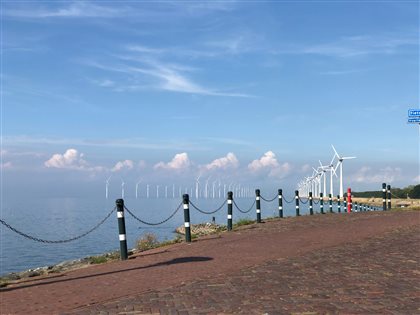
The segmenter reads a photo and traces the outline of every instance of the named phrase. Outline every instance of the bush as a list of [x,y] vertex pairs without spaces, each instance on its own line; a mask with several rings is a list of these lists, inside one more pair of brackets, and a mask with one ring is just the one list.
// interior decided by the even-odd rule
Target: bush
[[159,242],[155,234],[151,233],[145,233],[141,238],[137,240],[136,244],[136,248],[141,251],[143,251],[155,248],[159,246]]
[[253,224],[254,222],[253,220],[247,219],[241,219],[237,221],[234,225],[237,227],[245,225]]

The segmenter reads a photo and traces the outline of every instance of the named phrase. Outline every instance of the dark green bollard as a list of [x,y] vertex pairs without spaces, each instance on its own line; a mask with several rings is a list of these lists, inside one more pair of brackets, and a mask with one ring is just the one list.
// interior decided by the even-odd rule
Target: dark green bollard
[[258,189],[255,190],[256,198],[256,209],[257,223],[261,223],[261,214],[260,197],[260,190]]
[[279,210],[279,217],[282,218],[283,218],[283,204],[282,189],[280,189],[278,190],[278,194]]
[[337,195],[337,209],[338,213],[341,213],[341,204],[340,195]]
[[330,193],[329,196],[329,212],[332,213],[333,213],[332,199],[332,195]]
[[310,215],[313,215],[313,201],[312,192],[309,192],[309,207]]
[[233,192],[229,191],[228,194],[228,201],[227,199],[228,206],[227,223],[228,232],[232,230],[232,210],[233,196]]
[[323,201],[324,203],[323,197],[323,193],[320,193],[320,201],[319,199],[320,205],[320,210],[321,214],[324,214],[324,205]]
[[117,211],[118,225],[119,232],[120,250],[120,256],[121,260],[127,260],[128,256],[127,244],[126,235],[126,231],[124,213],[124,200],[122,199],[117,199],[116,202]]
[[384,183],[382,184],[382,188],[383,204],[383,211],[386,211],[387,210],[386,199],[386,183]]
[[299,201],[299,192],[297,189],[295,192],[295,198],[296,212],[296,216],[300,216]]
[[191,232],[190,221],[189,202],[189,195],[184,193],[183,198],[184,217],[185,236],[186,242],[191,242]]
[[388,198],[387,202],[388,202],[387,208],[390,209],[391,209],[391,186],[389,185],[387,185],[387,198],[388,196],[387,200]]

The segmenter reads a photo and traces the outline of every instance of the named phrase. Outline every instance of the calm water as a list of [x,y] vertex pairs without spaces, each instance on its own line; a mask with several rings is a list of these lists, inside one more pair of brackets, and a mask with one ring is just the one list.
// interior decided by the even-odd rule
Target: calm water
[[[93,227],[107,215],[115,206],[115,201],[110,200],[63,198],[49,199],[13,200],[13,205],[3,201],[2,219],[17,229],[23,232],[36,237],[50,240],[65,239],[79,235]],[[31,268],[52,265],[67,260],[81,258],[115,250],[119,250],[118,227],[115,211],[102,226],[90,234],[78,240],[69,243],[59,244],[51,244],[39,243],[25,238],[0,225],[0,244],[1,248],[0,263],[0,274],[19,271]],[[125,199],[125,206],[143,220],[151,222],[158,222],[168,217],[181,203],[181,199]],[[175,237],[174,229],[183,224],[183,212],[182,207],[175,216],[167,222],[158,226],[152,227],[139,223],[126,212],[126,223],[128,247],[133,248],[136,240],[143,234],[150,232],[158,236],[160,240],[171,239]],[[221,210],[212,215],[202,214],[190,207],[191,223],[211,222],[214,215],[218,224],[226,224],[227,204]],[[223,199],[192,199],[195,205],[206,211],[211,211],[216,209],[223,203]],[[262,218],[278,216],[278,203],[277,199],[269,203],[261,200]],[[255,207],[247,214],[243,214],[233,207],[233,218],[234,222],[241,218],[256,219]],[[246,198],[234,200],[243,211],[249,209],[254,200]],[[284,204],[284,216],[295,215],[294,202],[290,204]],[[301,214],[308,213],[308,204],[301,205]]]

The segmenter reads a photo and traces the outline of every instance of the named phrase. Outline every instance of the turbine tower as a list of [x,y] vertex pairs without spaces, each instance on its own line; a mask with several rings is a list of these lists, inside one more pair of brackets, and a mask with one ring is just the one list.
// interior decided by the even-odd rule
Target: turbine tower
[[135,191],[136,195],[136,199],[138,199],[138,187],[142,180],[140,179],[136,184]]
[[112,175],[106,180],[105,195],[106,199],[108,199],[109,187],[109,183],[112,176]]
[[338,159],[337,166],[336,164],[335,171],[339,166],[340,168],[340,190],[339,197],[342,198],[344,193],[343,190],[343,162],[344,160],[353,159],[357,157],[341,157],[338,153],[333,145],[332,146],[332,147],[335,153],[335,155]]
[[124,198],[124,194],[125,190],[124,192],[125,181],[124,183],[123,179],[121,179],[121,195],[123,200]]

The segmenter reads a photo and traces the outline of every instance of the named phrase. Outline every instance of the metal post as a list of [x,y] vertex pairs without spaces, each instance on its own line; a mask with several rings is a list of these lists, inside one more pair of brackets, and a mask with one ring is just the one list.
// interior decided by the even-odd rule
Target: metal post
[[356,202],[355,201],[354,206],[355,212],[358,212],[358,203]]
[[125,221],[124,214],[124,200],[122,199],[117,199],[116,202],[117,211],[118,225],[119,232],[120,250],[120,256],[121,260],[127,260],[128,256],[127,246],[126,233]]
[[345,195],[343,195],[343,212],[346,212],[347,206],[347,200]]
[[256,211],[257,219],[257,223],[261,223],[261,214],[260,197],[260,190],[258,189],[255,190],[256,198]]
[[183,198],[184,217],[185,236],[186,242],[191,242],[191,232],[190,221],[189,202],[189,195],[184,193]]
[[319,199],[320,205],[320,210],[321,214],[324,214],[324,207],[323,200],[324,202],[323,197],[323,193],[320,193],[320,201]]
[[295,191],[295,195],[296,211],[296,216],[300,216],[299,201],[299,191],[297,190]]
[[351,188],[348,188],[347,193],[347,209],[348,213],[352,212],[352,203]]
[[278,194],[279,210],[279,217],[282,218],[283,218],[283,202],[282,193],[282,189],[278,189]]
[[341,213],[341,204],[340,195],[337,195],[337,207],[338,213]]
[[310,215],[313,215],[313,203],[312,192],[309,192],[309,207]]
[[386,211],[387,210],[386,199],[386,183],[383,183],[382,185],[382,189],[383,205],[383,211]]
[[228,201],[227,199],[228,206],[227,223],[227,227],[228,231],[231,231],[232,229],[232,214],[233,192],[229,191],[228,194]]
[[387,191],[388,201],[387,199],[388,205],[387,207],[390,211],[391,207],[391,186],[389,185],[387,185]]
[[333,213],[332,199],[332,195],[330,193],[329,196],[329,212],[332,213]]

